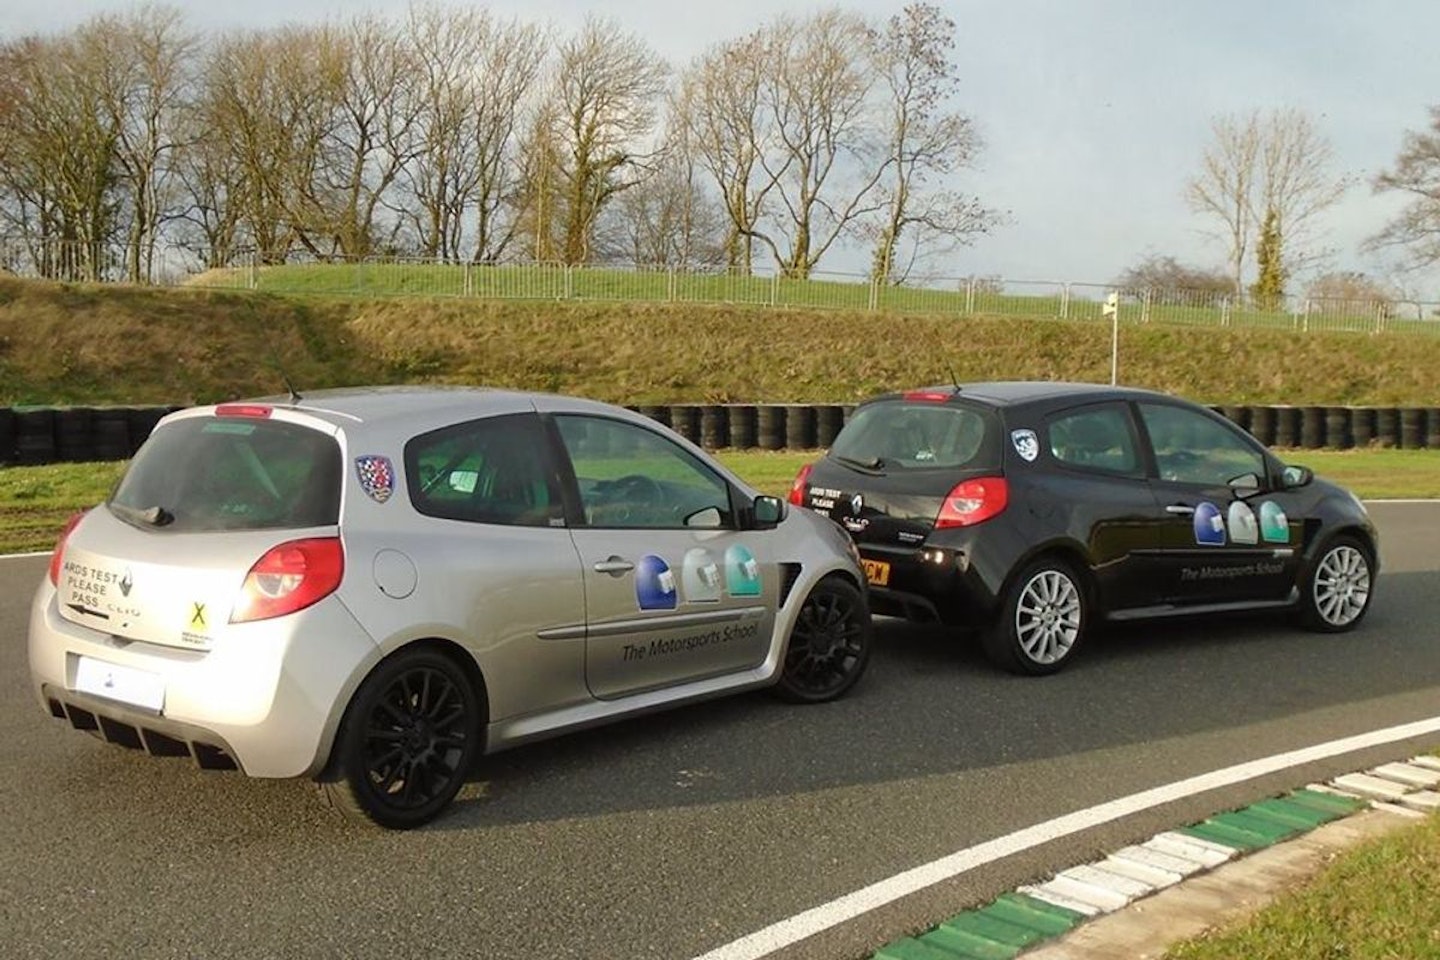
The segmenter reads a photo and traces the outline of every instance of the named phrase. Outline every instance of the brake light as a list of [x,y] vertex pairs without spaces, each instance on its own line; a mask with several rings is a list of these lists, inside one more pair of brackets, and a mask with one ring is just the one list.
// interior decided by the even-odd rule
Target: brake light
[[270,549],[249,569],[229,622],[238,623],[262,620],[290,614],[312,605],[330,594],[339,586],[344,570],[344,551],[339,537],[291,540]]
[[1008,483],[1003,477],[984,477],[964,481],[954,487],[944,499],[935,523],[936,529],[971,526],[991,518],[1004,511],[1008,503]]
[[790,488],[787,498],[788,502],[797,506],[804,506],[806,491],[811,473],[813,468],[813,464],[805,464],[800,469]]
[[63,564],[63,554],[69,537],[84,515],[83,511],[72,514],[66,522],[58,538],[50,559],[48,574],[51,584],[57,587]]
[[906,392],[902,394],[902,398],[907,401],[936,402],[943,402],[951,399],[954,393],[929,390],[919,390]]
[[223,417],[270,418],[273,409],[266,405],[250,404],[220,404],[215,409],[215,416]]

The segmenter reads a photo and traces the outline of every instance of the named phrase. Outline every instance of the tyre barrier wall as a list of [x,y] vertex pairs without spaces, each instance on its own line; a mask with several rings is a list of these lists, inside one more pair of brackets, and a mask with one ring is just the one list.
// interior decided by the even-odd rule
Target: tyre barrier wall
[[[1375,446],[1408,449],[1440,449],[1440,407],[1237,406],[1225,405],[1212,408],[1245,429],[1269,447],[1345,449]],[[182,407],[0,407],[0,464],[36,465],[45,463],[121,460],[131,457],[162,416]],[[748,448],[767,450],[806,450],[829,447],[854,408],[850,405],[760,404],[680,404],[631,407],[707,449]]]

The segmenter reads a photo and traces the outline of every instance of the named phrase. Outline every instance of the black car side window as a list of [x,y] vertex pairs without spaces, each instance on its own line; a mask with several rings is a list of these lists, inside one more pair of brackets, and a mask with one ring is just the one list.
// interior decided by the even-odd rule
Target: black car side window
[[1266,474],[1264,457],[1238,430],[1195,411],[1171,405],[1142,403],[1139,408],[1153,447],[1159,479],[1173,482],[1222,486],[1239,477],[1250,475],[1262,477]]
[[1050,421],[1048,431],[1051,454],[1056,460],[1066,465],[1139,477],[1142,473],[1141,463],[1127,415],[1122,408],[1107,406],[1088,408],[1059,415]]

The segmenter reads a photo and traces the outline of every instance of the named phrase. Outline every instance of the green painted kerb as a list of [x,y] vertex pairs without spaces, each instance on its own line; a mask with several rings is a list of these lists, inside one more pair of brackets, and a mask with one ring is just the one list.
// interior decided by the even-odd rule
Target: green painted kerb
[[[873,954],[872,960],[1009,960],[1038,942],[1060,936],[1087,919],[1083,915],[1020,893],[1005,893],[985,907],[961,913],[925,933],[892,942]],[[1246,853],[1290,838],[1363,809],[1365,801],[1303,788],[1280,797],[1267,799],[1241,809],[1220,814],[1184,828],[1180,832]]]

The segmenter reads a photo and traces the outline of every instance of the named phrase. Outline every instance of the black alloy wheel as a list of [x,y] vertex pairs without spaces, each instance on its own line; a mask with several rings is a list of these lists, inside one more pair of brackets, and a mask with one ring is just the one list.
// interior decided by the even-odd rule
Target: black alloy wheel
[[829,577],[816,585],[803,604],[790,637],[776,691],[783,699],[800,703],[820,703],[839,697],[858,681],[868,662],[872,645],[873,627],[865,596],[858,587],[838,577]]
[[382,663],[360,686],[346,713],[335,746],[333,776],[323,784],[332,804],[348,816],[394,829],[409,829],[429,822],[448,806],[463,784],[480,749],[483,703],[468,676],[450,657],[431,649],[401,651]]

